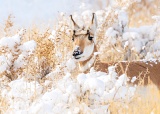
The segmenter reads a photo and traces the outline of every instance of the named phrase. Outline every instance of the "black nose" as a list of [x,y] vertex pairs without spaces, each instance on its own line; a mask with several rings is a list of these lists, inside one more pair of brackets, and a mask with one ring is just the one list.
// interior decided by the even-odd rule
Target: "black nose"
[[75,51],[74,49],[73,56],[76,56],[82,54],[82,52],[81,51],[76,49]]

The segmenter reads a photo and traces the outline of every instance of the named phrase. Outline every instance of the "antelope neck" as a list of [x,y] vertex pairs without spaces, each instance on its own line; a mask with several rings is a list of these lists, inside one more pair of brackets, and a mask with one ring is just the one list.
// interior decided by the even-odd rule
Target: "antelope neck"
[[92,54],[87,60],[79,62],[80,71],[83,72],[87,71],[88,69],[92,67],[96,59],[97,55],[93,53],[97,51],[96,47],[94,45],[94,49]]

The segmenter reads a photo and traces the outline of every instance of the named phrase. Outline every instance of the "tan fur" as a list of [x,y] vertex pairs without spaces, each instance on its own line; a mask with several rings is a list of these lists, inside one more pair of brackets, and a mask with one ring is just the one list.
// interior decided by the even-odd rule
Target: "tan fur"
[[77,31],[75,32],[79,34],[78,35],[76,34],[74,38],[75,42],[74,40],[74,45],[76,46],[80,46],[80,50],[83,52],[85,47],[92,44],[94,42],[89,41],[87,37],[89,37],[85,34],[81,34],[80,35],[81,31]]
[[114,65],[116,65],[116,72],[117,72],[119,76],[123,74],[125,74],[129,77],[131,78],[135,76],[137,77],[137,79],[135,83],[137,84],[141,83],[142,80],[142,84],[144,84],[145,85],[151,83],[149,82],[150,80],[159,87],[160,85],[160,62],[158,61],[155,62],[151,61],[153,62],[147,61],[149,62],[137,61],[133,61],[131,62],[123,62],[109,63],[105,63],[99,62],[95,64],[95,67],[97,71],[109,72],[108,71],[108,67]]
[[[153,82],[160,90],[160,63],[157,59],[157,61],[146,61],[148,62],[140,61],[122,62],[108,63],[104,63],[99,60],[99,59],[91,66],[94,66],[95,70],[98,71],[107,72],[108,74],[108,67],[111,66],[116,66],[116,72],[117,72],[119,76],[123,74],[125,74],[129,77],[131,78],[135,76],[137,77],[137,80],[133,83],[136,84],[142,84],[146,85],[150,83],[150,81]],[[91,56],[88,60],[81,62],[79,62],[80,66],[82,67],[92,58]],[[88,73],[90,68],[88,69],[83,73]]]
[[[138,61],[124,62],[108,63],[104,63],[99,60],[97,55],[95,62],[91,65],[94,66],[95,70],[99,71],[108,72],[108,67],[114,65],[116,66],[116,71],[120,77],[121,74],[126,74],[127,76],[131,78],[135,76],[138,78],[135,82],[137,84],[141,83],[145,85],[150,83],[149,80],[149,79],[155,84],[160,88],[160,63],[158,60],[154,62],[155,61],[150,62],[150,61],[145,62],[143,61]],[[86,47],[89,45],[94,44],[94,49],[92,53],[87,60],[81,61],[79,61],[80,70],[83,66],[84,68],[94,56],[94,52],[98,52],[97,51],[94,40],[88,40],[87,30],[83,29],[80,29],[71,16],[71,20],[73,21],[75,27],[73,28],[78,28],[75,33],[76,33],[74,38],[75,38],[74,44],[78,46],[83,53],[85,47]],[[96,19],[94,19],[95,15],[93,13],[92,24],[96,26]],[[90,65],[89,67],[85,68],[86,70],[82,72],[87,73],[91,67]],[[91,33],[94,37],[94,33],[92,32]],[[94,22],[93,23],[93,18],[94,20]]]

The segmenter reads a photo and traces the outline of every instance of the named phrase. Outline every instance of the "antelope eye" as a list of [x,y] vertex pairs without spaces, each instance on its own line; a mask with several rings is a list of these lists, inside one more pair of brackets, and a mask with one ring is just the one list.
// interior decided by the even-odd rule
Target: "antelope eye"
[[72,38],[72,41],[74,41],[74,38]]
[[89,36],[88,38],[89,40],[93,40],[93,37]]

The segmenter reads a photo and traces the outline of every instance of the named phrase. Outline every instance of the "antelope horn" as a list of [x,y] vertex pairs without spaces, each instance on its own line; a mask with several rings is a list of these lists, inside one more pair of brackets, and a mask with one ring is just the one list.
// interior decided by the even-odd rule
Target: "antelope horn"
[[94,13],[92,13],[92,18],[91,23],[89,28],[90,28],[93,33],[95,33],[96,30],[98,25],[97,22],[96,14]]
[[79,29],[80,27],[78,25],[78,23],[77,25],[73,19],[72,15],[70,15],[70,17],[74,25],[74,29]]
[[94,24],[97,28],[97,19],[95,13],[92,13],[92,18],[91,25],[93,25]]

